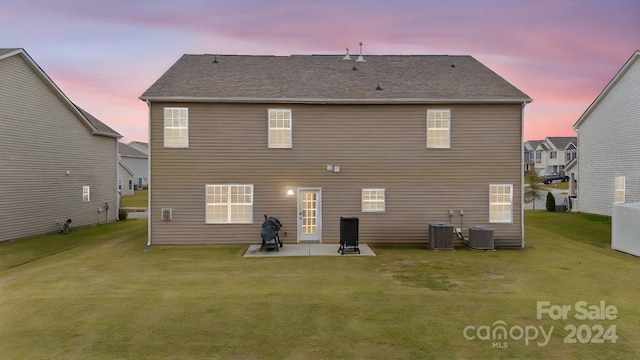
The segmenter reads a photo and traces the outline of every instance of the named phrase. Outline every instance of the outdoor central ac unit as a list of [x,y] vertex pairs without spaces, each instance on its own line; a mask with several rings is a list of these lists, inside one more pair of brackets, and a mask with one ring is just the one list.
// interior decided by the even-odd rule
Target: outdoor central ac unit
[[435,224],[429,224],[429,248],[433,250],[454,250],[453,229],[453,225],[449,224],[441,223]]
[[469,227],[469,235],[468,246],[473,249],[492,250],[495,248],[494,243],[494,230],[481,227]]

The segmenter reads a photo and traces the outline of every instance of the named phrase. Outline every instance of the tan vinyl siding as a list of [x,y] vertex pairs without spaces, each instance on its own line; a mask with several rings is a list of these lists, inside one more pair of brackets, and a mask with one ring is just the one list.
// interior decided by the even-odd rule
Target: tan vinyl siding
[[[104,222],[106,213],[99,213],[97,209],[107,201],[110,205],[108,220],[114,221],[117,213],[116,138],[91,135],[90,131],[61,99],[29,66],[21,56],[13,56],[0,61],[0,117],[2,124],[0,135],[0,226],[0,241],[57,231],[56,221],[71,218],[73,226],[89,225]],[[83,188],[86,184],[91,186],[90,202],[83,202]]]
[[[466,232],[469,226],[489,224],[489,184],[513,184],[514,203],[513,224],[491,224],[498,246],[522,247],[521,200],[521,105],[327,105],[281,104],[277,106],[292,110],[294,148],[290,149],[268,149],[267,109],[274,107],[267,104],[153,103],[151,109],[151,239],[153,243],[208,243],[212,244],[259,243],[262,214],[278,217],[284,225],[279,235],[285,243],[296,243],[296,196],[286,196],[287,189],[305,187],[322,189],[323,243],[339,243],[339,217],[358,217],[361,243],[427,243],[428,223],[449,222],[448,210],[456,210],[452,223]],[[205,184],[232,184],[254,184],[254,224],[205,224]],[[162,147],[162,114],[164,106],[184,106],[189,108],[189,149],[167,149]],[[451,149],[425,149],[427,109],[446,109],[451,111]],[[385,213],[361,213],[361,188],[384,188],[386,200]],[[173,221],[161,221],[161,208],[173,208]],[[340,166],[340,173],[327,172],[328,164]],[[464,220],[457,214],[460,209],[464,210]]]

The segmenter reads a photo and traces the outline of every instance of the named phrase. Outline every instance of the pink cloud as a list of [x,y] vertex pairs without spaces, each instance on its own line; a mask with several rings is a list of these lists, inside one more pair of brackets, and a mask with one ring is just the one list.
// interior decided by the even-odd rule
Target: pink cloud
[[[534,102],[526,107],[525,138],[544,137],[572,132],[571,126],[638,46],[640,2],[630,0],[592,1],[544,1],[522,2],[454,0],[447,2],[400,0],[394,2],[370,0],[309,2],[278,0],[267,2],[255,0],[181,1],[138,1],[116,0],[105,2],[32,0],[7,3],[0,14],[0,34],[14,34],[13,40],[26,49],[72,100],[126,136],[146,137],[146,106],[137,97],[184,53],[289,54],[342,53],[348,45],[352,54],[358,52],[358,42],[363,40],[365,54],[467,54],[473,56],[533,98]],[[554,133],[538,137],[541,132]]]

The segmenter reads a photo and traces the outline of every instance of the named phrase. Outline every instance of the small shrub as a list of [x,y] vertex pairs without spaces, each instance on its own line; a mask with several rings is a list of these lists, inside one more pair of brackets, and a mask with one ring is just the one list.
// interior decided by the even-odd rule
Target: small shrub
[[128,214],[127,211],[122,208],[119,209],[118,217],[120,221],[126,221],[127,219]]
[[555,212],[556,208],[556,205],[555,198],[551,191],[549,191],[547,195],[546,202],[546,207],[547,211],[551,212]]

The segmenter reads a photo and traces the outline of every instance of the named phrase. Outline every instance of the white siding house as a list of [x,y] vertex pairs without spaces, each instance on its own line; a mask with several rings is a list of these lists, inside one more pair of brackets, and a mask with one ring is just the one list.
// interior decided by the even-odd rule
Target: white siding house
[[117,141],[119,134],[71,102],[23,49],[0,49],[0,135],[0,230],[0,241],[25,237],[57,231],[56,221],[63,221],[70,218],[74,227],[115,221],[118,213],[117,171]]
[[614,203],[624,203],[640,201],[640,51],[636,51],[618,72],[573,126],[579,137],[578,158],[580,162],[578,176],[578,211],[611,216]]
[[551,174],[556,173],[562,175],[565,173],[565,167],[575,156],[577,141],[577,137],[546,137],[543,141],[539,143],[535,149],[536,155],[536,159],[535,168],[539,175]]

